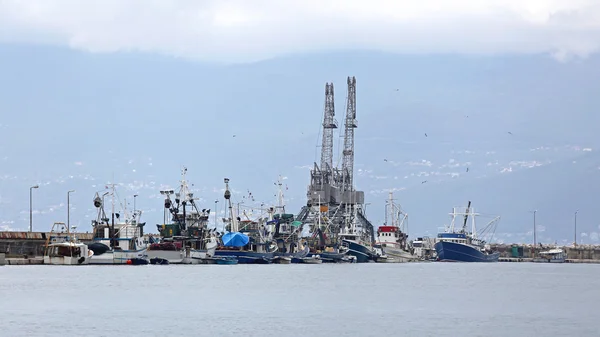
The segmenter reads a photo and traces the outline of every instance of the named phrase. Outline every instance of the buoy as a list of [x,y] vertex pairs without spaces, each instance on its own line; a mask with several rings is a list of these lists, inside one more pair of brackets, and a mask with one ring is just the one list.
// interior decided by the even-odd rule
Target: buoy
[[132,263],[131,259],[128,259],[126,262],[127,265],[132,265]]

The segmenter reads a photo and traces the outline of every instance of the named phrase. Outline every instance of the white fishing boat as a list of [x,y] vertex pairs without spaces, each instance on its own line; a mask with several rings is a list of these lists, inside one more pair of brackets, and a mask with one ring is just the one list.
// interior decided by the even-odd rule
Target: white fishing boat
[[[210,209],[198,209],[196,203],[199,198],[193,196],[186,179],[187,168],[183,168],[179,191],[167,190],[160,191],[161,195],[165,196],[164,204],[165,214],[164,224],[156,226],[162,238],[161,242],[153,242],[149,245],[145,255],[150,262],[167,260],[169,264],[201,264],[206,263],[205,259],[215,256],[215,251],[218,245],[215,229],[208,229]],[[167,223],[166,212],[171,214],[171,223]],[[170,198],[174,193],[175,199]]]
[[93,251],[89,250],[87,245],[78,241],[76,237],[65,224],[61,222],[57,222],[53,226],[51,233],[46,242],[44,257],[43,258],[44,264],[55,265],[84,265],[88,264],[90,259],[93,255]]
[[[94,205],[97,209],[97,219],[92,221],[93,235],[93,242],[89,245],[89,249],[93,251],[94,255],[89,264],[96,264],[109,265],[116,264],[126,264],[133,259],[144,259],[148,243],[144,239],[143,228],[145,224],[139,222],[142,212],[134,208],[132,214],[128,213],[126,202],[122,203],[120,202],[115,189],[115,184],[111,184],[106,187],[111,189],[101,195],[97,192],[93,201]],[[110,194],[111,198],[111,210],[110,219],[107,215],[104,208],[104,197]],[[118,201],[121,211],[116,213],[115,206],[115,201]]]
[[408,215],[402,211],[400,207],[394,203],[393,193],[389,191],[389,198],[386,203],[386,211],[385,224],[379,227],[377,231],[378,236],[375,245],[377,260],[388,262],[408,262],[418,260],[418,257],[410,253],[407,243],[407,223]]
[[534,261],[532,262],[545,263],[563,263],[566,261],[567,255],[565,251],[563,249],[559,248],[555,248],[549,250],[540,252],[538,257],[532,260]]

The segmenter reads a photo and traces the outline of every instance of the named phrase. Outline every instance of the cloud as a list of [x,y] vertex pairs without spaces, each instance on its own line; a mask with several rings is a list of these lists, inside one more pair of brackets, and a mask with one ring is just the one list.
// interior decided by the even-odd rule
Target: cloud
[[600,46],[600,3],[595,0],[524,0],[520,1],[506,0],[432,0],[410,1],[380,0],[306,0],[302,1],[254,0],[205,1],[187,0],[176,1],[120,0],[31,0],[25,1],[5,0],[0,2],[0,41],[22,43],[41,43],[68,46],[72,48],[94,52],[143,51],[212,61],[249,62],[299,52],[362,49],[407,53],[452,53],[475,54],[514,53],[548,53],[562,61],[575,57],[585,57],[598,51]]

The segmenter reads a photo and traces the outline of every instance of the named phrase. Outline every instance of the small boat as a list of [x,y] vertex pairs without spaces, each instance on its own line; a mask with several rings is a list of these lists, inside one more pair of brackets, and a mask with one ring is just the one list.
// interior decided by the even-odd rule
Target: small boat
[[543,251],[539,253],[540,256],[533,259],[533,262],[544,263],[564,263],[566,260],[567,255],[565,251],[563,249],[559,248],[555,248],[547,251]]
[[88,265],[90,258],[94,255],[93,251],[89,250],[87,245],[78,241],[76,237],[70,233],[69,229],[63,222],[58,222],[53,224],[50,236],[49,235],[46,243],[44,256],[43,258],[44,264],[57,265]]
[[272,259],[272,263],[277,264],[291,264],[292,260],[292,258],[287,256],[277,256]]
[[300,263],[311,264],[322,264],[323,262],[323,260],[317,255],[313,255],[315,256],[300,258]]
[[150,263],[149,260],[142,258],[132,258],[128,260],[127,260],[126,264],[129,265],[146,265]]
[[154,257],[149,260],[150,262],[150,264],[167,265],[169,264],[169,261],[166,259],[158,257]]

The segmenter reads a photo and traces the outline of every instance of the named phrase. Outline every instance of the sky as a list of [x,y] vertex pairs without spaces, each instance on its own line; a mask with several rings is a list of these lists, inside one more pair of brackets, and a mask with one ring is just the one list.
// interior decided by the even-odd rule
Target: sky
[[[472,199],[478,209],[502,215],[506,240],[530,240],[528,211],[538,207],[539,229],[548,233],[547,240],[570,240],[572,211],[580,206],[581,238],[599,242],[600,227],[589,204],[599,180],[600,162],[596,157],[600,80],[600,5],[595,1],[356,1],[352,0],[290,1],[111,1],[0,0],[0,91],[0,229],[25,229],[29,222],[29,186],[39,182],[40,190],[34,190],[34,219],[48,227],[65,216],[66,190],[77,189],[71,197],[71,218],[84,229],[95,215],[91,202],[93,195],[114,177],[132,209],[132,195],[138,194],[137,203],[152,228],[162,217],[159,189],[176,187],[181,167],[188,166],[195,193],[210,207],[216,198],[222,198],[222,177],[230,176],[239,202],[251,192],[260,202],[274,202],[274,183],[279,175],[285,177],[287,203],[294,213],[304,204],[309,167],[317,160],[324,82],[335,82],[337,120],[343,120],[346,76],[357,76],[358,129],[356,133],[356,184],[366,192],[369,216],[377,225],[383,222],[383,205],[390,189],[411,217],[411,233],[432,233],[446,221],[449,209]],[[230,154],[243,165],[227,165],[222,153]],[[194,137],[173,137],[175,122],[179,133]],[[181,146],[194,155],[179,156]],[[106,134],[116,126],[120,133]]]
[[454,1],[436,0],[405,1],[391,0],[314,0],[292,1],[270,0],[209,0],[205,1],[111,0],[0,0],[0,41],[16,43],[38,43],[62,46],[93,52],[135,51],[157,53],[212,62],[251,62],[285,55],[336,50],[376,50],[401,53],[456,53],[461,54],[548,53],[560,60],[585,57],[597,52],[600,46],[600,2],[592,0],[458,0]]

